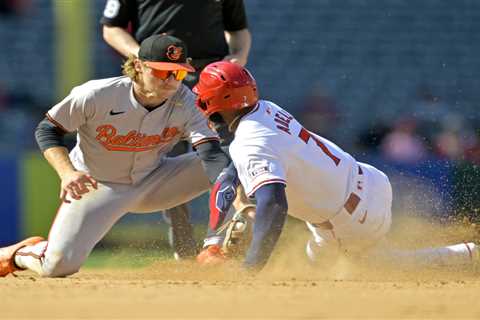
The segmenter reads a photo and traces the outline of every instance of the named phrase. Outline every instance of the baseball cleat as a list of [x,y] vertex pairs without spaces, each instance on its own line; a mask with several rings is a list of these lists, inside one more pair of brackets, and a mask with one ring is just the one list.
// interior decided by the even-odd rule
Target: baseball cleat
[[44,240],[44,238],[36,236],[37,237],[31,237],[24,240],[8,247],[0,248],[0,277],[4,277],[7,275],[16,271],[23,270],[16,266],[14,261],[15,253],[20,249],[26,246],[34,245]]

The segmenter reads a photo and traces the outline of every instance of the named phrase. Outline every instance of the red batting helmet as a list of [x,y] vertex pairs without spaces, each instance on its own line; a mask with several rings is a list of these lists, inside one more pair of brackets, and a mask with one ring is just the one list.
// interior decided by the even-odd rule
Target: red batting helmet
[[219,61],[207,65],[201,73],[197,85],[193,88],[193,92],[197,94],[196,104],[207,117],[217,112],[224,111],[233,111],[252,106],[258,102],[258,95],[256,81],[247,69],[237,64],[225,61]]

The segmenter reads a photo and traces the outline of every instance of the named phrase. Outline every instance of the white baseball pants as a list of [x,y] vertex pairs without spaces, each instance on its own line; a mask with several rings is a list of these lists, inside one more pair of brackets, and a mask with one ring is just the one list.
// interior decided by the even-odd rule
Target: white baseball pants
[[134,185],[107,183],[98,183],[98,190],[92,190],[79,200],[70,199],[72,203],[62,203],[50,230],[48,240],[31,247],[25,247],[20,250],[21,254],[16,256],[15,260],[19,267],[28,268],[44,276],[51,277],[66,276],[77,272],[94,247],[120,218],[129,212],[144,213],[155,212],[171,208],[191,200],[209,189],[210,184],[201,164],[201,160],[192,152],[173,158],[165,159],[161,166],[139,183]]

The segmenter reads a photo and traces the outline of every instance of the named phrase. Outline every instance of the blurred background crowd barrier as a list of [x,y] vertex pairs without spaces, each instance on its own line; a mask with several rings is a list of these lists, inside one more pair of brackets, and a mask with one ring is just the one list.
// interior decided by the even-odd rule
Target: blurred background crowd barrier
[[[274,101],[292,113],[309,129],[335,141],[359,160],[374,164],[390,175],[394,188],[394,214],[414,213],[444,217],[461,214],[474,219],[478,218],[480,171],[477,166],[480,162],[480,114],[477,106],[480,100],[480,2],[473,0],[301,0],[245,0],[253,44],[248,67],[255,75],[263,98]],[[68,93],[72,87],[93,78],[102,78],[119,75],[121,59],[102,39],[99,21],[105,3],[99,0],[0,0],[0,170],[1,176],[0,245],[14,241],[27,234],[46,235],[58,205],[58,179],[36,148],[33,131],[47,110]],[[200,204],[195,211],[194,221],[205,221],[206,208]]]

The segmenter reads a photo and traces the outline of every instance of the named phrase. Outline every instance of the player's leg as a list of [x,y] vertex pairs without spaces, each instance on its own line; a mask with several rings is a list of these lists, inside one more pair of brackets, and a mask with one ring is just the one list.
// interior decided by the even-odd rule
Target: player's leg
[[23,248],[27,246],[32,246],[45,240],[41,237],[31,237],[12,245],[6,247],[0,248],[0,277],[3,277],[7,275],[16,271],[23,270],[15,264],[15,256],[18,251]]
[[146,178],[139,188],[139,192],[142,196],[134,203],[132,212],[145,213],[168,209],[189,201],[209,190],[211,186],[203,168],[200,159],[193,151],[174,158],[169,158],[165,159],[161,166]]
[[[175,207],[165,210],[164,219],[167,224],[169,224],[169,242],[174,251],[174,255],[176,259],[194,257],[197,253],[197,246],[193,236],[193,229],[190,223],[190,218],[189,207],[186,202]],[[170,157],[175,157],[188,152],[188,142],[179,142],[168,155]]]
[[[172,158],[165,159],[161,166],[156,170],[142,183],[141,190],[141,197],[142,201],[137,204],[132,211],[139,213],[144,213],[165,210],[169,216],[168,219],[172,221],[172,240],[176,258],[194,257],[197,253],[197,245],[193,237],[193,229],[188,219],[188,214],[181,209],[185,206],[180,206],[209,190],[210,183],[205,173],[200,160],[195,153],[192,152]],[[175,210],[167,210],[171,208],[175,208]]]
[[169,215],[166,221],[170,221],[169,236],[169,242],[174,251],[174,256],[176,260],[195,257],[198,251],[196,242],[193,235],[193,228],[190,222],[189,206],[185,203],[170,209],[166,209],[165,215]]
[[476,265],[480,262],[480,250],[479,246],[472,242],[456,244],[442,247],[437,247],[423,248],[415,250],[404,250],[388,248],[379,248],[370,252],[369,258],[380,263],[396,267],[406,268],[427,267],[431,266],[440,267],[444,267]]
[[362,189],[355,190],[355,193],[359,195],[361,199],[356,208],[353,212],[349,212],[343,207],[339,213],[327,222],[323,224],[314,224],[307,223],[308,228],[312,233],[312,237],[307,244],[306,250],[310,260],[314,261],[319,252],[328,251],[329,256],[335,255],[339,252],[345,252],[352,255],[365,254],[372,248],[376,247],[390,230],[391,220],[392,188],[387,176],[379,170],[369,165],[361,164],[362,173],[359,177],[362,182]]
[[129,185],[106,185],[99,182],[98,190],[94,190],[82,196],[82,200],[73,200],[69,203],[62,203],[58,211],[50,231],[48,241],[44,241],[31,246],[26,246],[16,252],[15,263],[19,268],[32,270],[43,276],[54,277],[66,276],[77,272],[94,247],[112,227],[114,223],[130,209],[131,199],[137,196]]
[[314,235],[307,248],[307,253],[311,259],[316,257],[326,244],[338,242],[338,246],[355,256],[365,257],[374,262],[396,266],[411,267],[433,265],[442,266],[463,265],[475,263],[480,260],[479,247],[473,243],[463,243],[449,246],[432,248],[425,248],[417,250],[403,250],[393,249],[383,245],[380,241],[390,229],[391,221],[391,205],[392,197],[391,186],[387,178],[382,172],[371,166],[362,164],[363,171],[365,176],[366,202],[364,208],[360,208],[360,213],[365,212],[366,219],[359,219],[354,216],[359,214],[354,212],[352,221],[340,228],[334,228],[330,231],[308,226]]
[[[395,266],[423,266],[432,265],[441,266],[464,265],[474,263],[480,259],[478,251],[480,249],[473,243],[462,243],[443,247],[438,247],[426,248],[415,250],[395,250],[382,245],[369,247],[369,250],[362,252],[372,260],[389,263]],[[371,237],[374,239],[381,237],[388,232],[391,222],[391,187],[386,176],[382,172],[371,166],[367,165],[363,165],[367,174],[369,191],[367,199],[367,209],[369,213],[367,219],[376,215],[379,219],[386,211],[385,222],[381,228],[372,230]]]
[[[135,207],[134,211],[139,213],[156,211],[171,207],[190,200],[209,190],[211,186],[200,160],[195,153],[190,153],[174,158],[170,158],[165,161],[160,168],[147,178],[145,183],[142,187],[142,201]],[[241,195],[238,201],[234,201],[232,211],[234,213],[239,211],[246,214],[250,214],[255,211],[251,204],[241,200]],[[218,237],[214,237],[206,245],[219,244],[223,241],[224,233]]]
[[[201,161],[195,153],[191,152],[174,158],[169,158],[165,159],[161,166],[148,176],[139,188],[141,196],[132,210],[132,212],[141,213],[147,213],[165,210],[185,203],[208,191],[210,187],[210,183],[201,164]],[[174,216],[178,211],[170,211],[170,218],[173,222],[177,219],[183,219],[183,215],[179,217]],[[192,228],[189,222],[184,220],[186,223],[182,228],[186,226],[190,235],[192,234]],[[193,250],[197,251],[196,242]],[[171,231],[178,232],[178,228]],[[186,229],[181,229],[181,233]],[[177,245],[174,250],[178,250]]]

